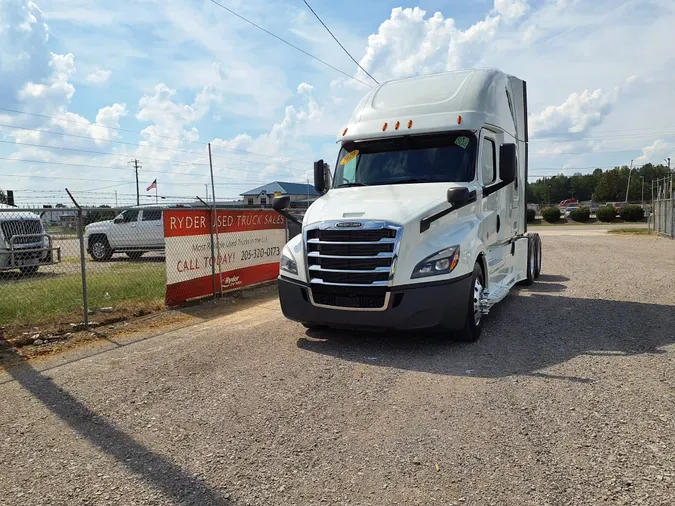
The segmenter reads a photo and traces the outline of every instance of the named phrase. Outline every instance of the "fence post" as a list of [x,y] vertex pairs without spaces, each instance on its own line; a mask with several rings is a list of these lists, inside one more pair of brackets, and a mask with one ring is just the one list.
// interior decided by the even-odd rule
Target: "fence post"
[[204,204],[207,209],[211,209],[210,244],[211,248],[212,272],[212,282],[213,298],[215,299],[217,296],[216,278],[215,269],[215,263],[216,265],[215,256],[214,233],[215,220],[217,219],[215,207],[211,208],[200,196],[195,197],[203,204]]
[[78,210],[78,234],[80,246],[80,255],[81,275],[83,299],[83,319],[84,327],[87,331],[89,329],[88,306],[88,297],[86,275],[86,264],[84,244],[83,210],[74,198],[68,189],[66,187],[66,191],[74,204]]

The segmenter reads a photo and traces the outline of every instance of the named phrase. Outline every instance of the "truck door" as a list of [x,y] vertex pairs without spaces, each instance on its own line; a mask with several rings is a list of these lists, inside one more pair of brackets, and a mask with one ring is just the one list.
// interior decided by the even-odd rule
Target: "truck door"
[[153,249],[162,249],[164,242],[164,236],[162,216],[162,210],[158,209],[146,209],[142,211],[141,218],[139,225],[139,229],[140,241],[138,245],[139,248],[146,247]]
[[108,239],[110,246],[114,249],[131,247],[135,245],[139,239],[138,232],[138,219],[140,213],[138,209],[129,209],[122,212],[114,221],[108,232]]
[[499,134],[485,129],[481,133],[479,155],[479,181],[483,189],[483,195],[481,201],[481,211],[483,219],[481,226],[481,237],[488,250],[488,268],[491,281],[499,281],[501,271],[505,268],[504,255],[504,244],[512,227],[511,223],[512,204],[507,198],[507,190],[500,185],[498,159],[499,161],[499,148],[503,134]]

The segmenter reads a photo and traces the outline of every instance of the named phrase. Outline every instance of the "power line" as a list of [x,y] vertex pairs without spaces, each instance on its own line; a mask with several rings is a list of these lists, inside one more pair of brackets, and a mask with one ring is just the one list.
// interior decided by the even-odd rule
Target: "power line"
[[326,25],[319,16],[313,9],[306,0],[303,0],[304,3],[326,30],[332,37],[335,41],[351,59],[361,70],[377,84],[379,85],[378,81],[360,65],[358,61],[354,59],[347,49],[343,46],[337,38]]
[[[0,140],[0,143],[23,146],[37,147],[47,149],[68,151],[81,153],[102,155],[103,156],[113,156],[126,158],[130,155],[74,148],[70,148],[59,146],[52,146],[41,144]],[[208,167],[209,163],[203,163],[180,160],[175,160],[143,156],[145,160],[159,161],[171,164],[176,164],[202,166]],[[228,157],[219,156],[216,158],[238,161],[243,163],[268,166],[269,164],[265,162],[260,162]],[[306,172],[305,169],[298,168],[285,165],[280,165],[280,167]],[[196,155],[205,156],[195,152],[185,151],[185,153],[192,153]],[[224,167],[233,170],[245,170],[228,167]]]
[[[156,134],[151,134],[134,130],[93,124],[87,121],[81,121],[39,114],[4,108],[0,109],[5,111],[59,121],[98,127],[110,130],[121,131],[146,136],[171,140],[178,140],[184,142],[206,146],[209,143],[177,137],[167,136]],[[101,141],[102,142],[111,142],[138,147],[146,147],[150,148],[150,146],[140,146],[136,143],[132,143],[107,139],[52,131],[4,124],[0,124],[0,127],[13,128],[31,131],[35,131],[57,135],[68,136]],[[265,157],[277,160],[285,158],[280,156],[264,154],[236,148],[231,148],[223,146],[217,146],[223,149],[230,151],[239,152],[251,155]],[[172,151],[197,154],[201,153],[190,151],[180,150],[155,146],[152,146],[153,149],[161,149],[167,151]],[[288,160],[303,164],[307,162],[288,158]],[[216,158],[227,158],[222,156],[216,156]]]
[[620,135],[598,136],[589,136],[581,138],[574,138],[568,139],[563,137],[574,133],[564,134],[566,133],[552,134],[550,138],[534,138],[529,140],[530,143],[535,142],[546,142],[550,143],[555,141],[562,142],[580,142],[594,140],[617,139],[629,139],[649,137],[655,137],[659,138],[675,136],[675,131],[669,132],[660,131],[657,135],[653,133],[637,133],[630,135]]
[[[71,167],[94,168],[109,170],[126,171],[126,169],[119,167],[71,163],[67,162],[62,162],[42,160],[33,160],[14,158],[4,158],[0,157],[0,160],[5,160],[17,162],[46,164],[59,165]],[[264,174],[264,172],[247,169],[234,168],[225,166],[218,166],[215,168],[235,171],[246,172],[246,173],[250,172],[258,174]],[[169,175],[173,173],[165,171],[147,170],[145,172]],[[220,178],[229,179],[238,179],[230,176],[219,176]],[[191,174],[202,176],[207,176],[207,174],[195,172]],[[249,180],[251,181],[260,182],[257,180]]]
[[288,41],[264,28],[227,7],[226,7],[215,0],[209,0],[214,4],[220,7],[235,16],[262,31],[293,48],[299,51],[317,61],[325,65],[349,78],[359,82],[364,85],[373,88],[369,84],[339,69],[319,58],[313,55]]

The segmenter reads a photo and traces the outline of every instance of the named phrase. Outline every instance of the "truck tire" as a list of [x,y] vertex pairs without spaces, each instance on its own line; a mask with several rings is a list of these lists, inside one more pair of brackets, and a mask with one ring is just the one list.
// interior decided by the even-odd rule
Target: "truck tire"
[[458,336],[458,339],[465,342],[474,342],[478,340],[482,332],[483,320],[480,310],[480,293],[485,286],[485,280],[483,270],[480,264],[477,262],[474,267],[470,289],[471,290],[469,298],[464,328]]
[[528,251],[527,260],[525,268],[526,272],[526,279],[522,280],[517,284],[524,286],[529,286],[533,284],[535,277],[536,255],[535,247],[536,240],[533,235],[528,235]]
[[31,276],[37,273],[39,268],[39,266],[35,265],[34,266],[30,266],[22,267],[20,269],[21,274],[25,276]]
[[542,245],[540,235],[537,233],[534,234],[535,238],[535,264],[534,279],[538,279],[541,273],[542,257]]
[[89,249],[90,255],[93,260],[98,262],[105,261],[109,260],[112,256],[113,252],[109,245],[107,238],[104,236],[93,236],[89,241]]
[[132,252],[127,252],[126,255],[132,260],[139,260],[145,252],[143,251],[130,251]]

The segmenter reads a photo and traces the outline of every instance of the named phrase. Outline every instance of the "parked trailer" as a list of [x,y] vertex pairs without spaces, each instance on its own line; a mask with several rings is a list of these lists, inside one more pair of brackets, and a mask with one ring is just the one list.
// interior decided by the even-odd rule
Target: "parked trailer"
[[[292,238],[283,249],[280,261],[279,296],[283,314],[309,328],[320,326],[355,329],[438,330],[471,342],[480,337],[484,317],[493,305],[503,300],[516,283],[531,284],[541,271],[542,248],[538,234],[527,233],[525,188],[528,174],[527,83],[493,68],[447,72],[387,82],[372,90],[356,108],[349,123],[339,132],[340,149],[334,174],[327,174],[323,161],[315,162],[315,188],[323,195],[309,207],[302,221],[302,233]],[[276,198],[274,208],[287,216],[288,198]]]

